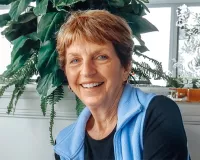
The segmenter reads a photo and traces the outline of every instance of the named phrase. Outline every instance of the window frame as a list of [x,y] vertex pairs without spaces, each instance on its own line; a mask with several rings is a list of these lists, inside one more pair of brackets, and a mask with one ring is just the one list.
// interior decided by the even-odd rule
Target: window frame
[[171,15],[170,30],[170,34],[169,51],[168,68],[168,69],[172,74],[173,77],[177,77],[177,69],[173,69],[173,66],[172,59],[174,59],[178,60],[178,51],[179,45],[178,47],[179,34],[178,27],[176,25],[177,20],[177,16],[176,12],[177,8],[184,4],[185,4],[189,7],[194,6],[200,6],[200,2],[183,2],[177,3],[159,2],[148,3],[147,6],[149,8],[158,8],[167,7],[171,7]]

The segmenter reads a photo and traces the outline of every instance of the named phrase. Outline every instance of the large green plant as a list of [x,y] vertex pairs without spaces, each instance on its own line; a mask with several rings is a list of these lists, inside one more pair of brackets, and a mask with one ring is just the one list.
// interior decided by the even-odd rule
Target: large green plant
[[[50,134],[51,142],[53,145],[52,129],[54,121],[55,113],[54,105],[63,98],[63,84],[67,83],[63,71],[60,69],[57,58],[56,43],[55,39],[56,34],[63,23],[72,11],[91,9],[105,9],[126,19],[132,30],[135,38],[139,41],[140,45],[136,45],[134,52],[137,55],[148,59],[154,63],[156,69],[152,69],[146,62],[140,63],[133,61],[132,71],[136,73],[139,78],[143,78],[149,80],[150,77],[159,78],[164,76],[161,63],[142,54],[144,52],[148,50],[144,42],[141,38],[142,33],[157,31],[156,27],[144,18],[142,17],[148,9],[144,3],[149,1],[147,0],[0,0],[0,5],[11,5],[9,12],[0,16],[0,27],[6,26],[5,30],[1,33],[13,44],[13,49],[11,55],[11,62],[7,69],[0,78],[4,85],[0,90],[0,96],[2,96],[5,90],[10,86],[14,85],[15,87],[9,104],[8,105],[8,114],[13,111],[14,105],[16,105],[19,98],[25,90],[25,86],[29,83],[32,76],[35,75],[39,75],[36,81],[37,85],[37,90],[41,98],[41,109],[45,117],[47,106],[51,105],[50,124]],[[83,105],[77,98],[77,112],[79,113]],[[31,2],[35,2],[36,6],[31,6]],[[130,81],[134,79],[130,73]]]

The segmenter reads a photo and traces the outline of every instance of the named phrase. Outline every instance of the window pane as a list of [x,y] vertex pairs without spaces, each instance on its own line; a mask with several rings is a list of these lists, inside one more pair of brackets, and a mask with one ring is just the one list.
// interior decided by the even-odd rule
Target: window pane
[[149,51],[145,52],[144,54],[150,57],[159,61],[160,62],[162,62],[163,68],[164,71],[168,71],[169,53],[170,32],[171,12],[171,8],[169,7],[162,8],[164,7],[160,8],[148,8],[150,9],[150,13],[149,13],[145,16],[144,17],[157,27],[159,31],[158,32],[154,32],[148,33],[142,35],[142,39],[143,39]]
[[197,29],[196,32],[196,34],[194,34],[189,38],[187,35],[187,34],[192,32],[188,31],[187,31],[183,29],[179,29],[179,36],[178,57],[178,61],[175,66],[177,67],[178,75],[179,76],[189,78],[195,78],[200,76],[200,6],[195,6],[197,7],[188,7],[189,10],[186,9],[185,12],[186,10],[185,14],[188,15],[189,18],[184,21],[183,20],[183,24],[186,24],[188,28],[192,30],[195,28]]
[[[149,21],[156,26],[159,31],[148,33],[143,34],[141,35],[143,40],[144,40],[145,44],[149,50],[150,51],[144,52],[145,55],[158,61],[162,63],[163,69],[164,72],[168,72],[169,53],[170,41],[170,35],[171,11],[171,7],[163,7],[161,8],[149,8],[150,12],[151,13],[146,13],[148,14],[143,17],[145,18]],[[133,57],[136,61],[140,62],[142,61],[147,63],[153,68],[156,66],[147,59],[144,59],[135,55]],[[151,79],[151,83],[154,85],[162,86],[166,86],[166,81],[164,80],[157,80]],[[134,40],[137,45],[137,41]]]
[[[11,58],[11,54],[12,48],[10,43],[4,36],[0,35],[0,74],[1,74],[6,70],[6,66],[9,65]],[[8,12],[10,10],[6,9],[1,9],[0,12],[0,14],[3,14]],[[0,28],[0,32],[4,30],[4,28]]]

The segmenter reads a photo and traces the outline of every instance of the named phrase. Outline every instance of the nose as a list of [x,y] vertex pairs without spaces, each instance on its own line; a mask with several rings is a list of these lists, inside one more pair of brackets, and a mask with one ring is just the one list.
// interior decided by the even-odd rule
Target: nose
[[87,77],[91,77],[96,74],[97,70],[96,72],[96,67],[93,62],[92,60],[86,60],[84,61],[83,61],[82,65],[81,74],[82,76]]

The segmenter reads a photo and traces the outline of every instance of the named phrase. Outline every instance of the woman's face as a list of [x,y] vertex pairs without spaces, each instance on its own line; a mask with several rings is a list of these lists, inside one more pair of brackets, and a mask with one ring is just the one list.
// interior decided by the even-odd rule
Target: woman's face
[[119,59],[111,42],[101,45],[94,43],[89,42],[82,40],[75,42],[67,48],[66,59],[65,73],[66,73],[69,84],[74,93],[81,99],[86,106],[95,107],[105,106],[110,106],[114,102],[116,98],[118,93],[123,90],[123,82],[127,79],[129,71],[124,68],[121,64]]

